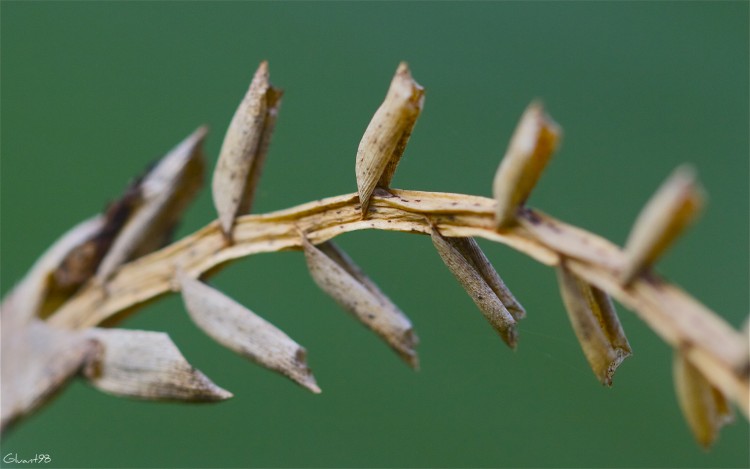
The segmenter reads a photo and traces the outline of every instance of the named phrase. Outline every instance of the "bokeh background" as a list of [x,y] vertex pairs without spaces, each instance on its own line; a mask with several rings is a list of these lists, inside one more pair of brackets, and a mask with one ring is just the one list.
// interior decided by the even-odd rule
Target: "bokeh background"
[[[2,293],[7,292],[45,247],[70,226],[105,207],[147,165],[204,122],[213,128],[206,149],[213,165],[226,127],[260,60],[270,61],[272,81],[287,90],[256,203],[256,211],[268,211],[355,190],[354,157],[360,136],[383,97],[398,62],[406,59],[426,92],[426,105],[394,181],[394,187],[490,195],[492,177],[520,113],[533,98],[541,97],[565,131],[565,141],[532,196],[530,204],[621,244],[641,207],[672,169],[685,161],[695,165],[710,197],[704,216],[661,262],[659,270],[739,328],[748,313],[748,2],[414,3],[2,2],[2,44]],[[2,454],[50,454],[54,467],[746,467],[748,463],[748,422],[740,415],[708,453],[695,445],[676,405],[671,378],[671,350],[632,313],[619,308],[635,354],[621,366],[612,389],[603,389],[588,369],[561,304],[553,271],[498,244],[480,243],[529,313],[521,326],[520,348],[513,353],[504,346],[442,263],[425,236],[362,231],[338,238],[340,244],[412,319],[421,338],[422,370],[414,374],[371,334],[344,313],[312,283],[299,252],[257,256],[233,265],[212,280],[215,285],[283,329],[305,347],[323,394],[315,396],[219,347],[195,328],[175,296],[143,309],[123,327],[167,331],[190,361],[236,397],[219,405],[153,404],[110,397],[78,382],[3,440]],[[196,230],[215,217],[207,190],[184,219],[180,235]]]

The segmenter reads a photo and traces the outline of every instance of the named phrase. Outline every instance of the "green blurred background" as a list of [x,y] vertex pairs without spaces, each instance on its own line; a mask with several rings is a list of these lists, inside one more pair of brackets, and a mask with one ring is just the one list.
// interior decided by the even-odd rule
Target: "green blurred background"
[[[255,208],[264,212],[355,190],[354,156],[361,135],[383,97],[398,62],[407,59],[417,80],[426,88],[426,105],[394,181],[394,187],[490,195],[492,177],[521,111],[533,98],[540,97],[565,131],[565,141],[530,199],[533,206],[622,244],[641,206],[676,165],[693,163],[710,196],[706,213],[660,264],[660,271],[738,327],[748,314],[748,2],[521,3],[296,3],[2,2],[2,291],[4,295],[55,237],[117,196],[131,178],[203,122],[213,127],[206,147],[213,166],[224,131],[260,60],[269,59],[273,83],[287,90]],[[50,454],[54,467],[344,467],[748,467],[748,423],[741,415],[709,453],[695,445],[675,402],[671,378],[671,351],[630,311],[620,313],[636,355],[621,366],[612,389],[602,389],[588,368],[560,303],[554,272],[500,245],[482,242],[489,257],[529,312],[515,354],[504,346],[442,263],[426,237],[362,231],[336,240],[412,319],[421,338],[422,370],[414,374],[371,334],[335,306],[310,280],[300,253],[264,254],[230,266],[212,281],[224,291],[283,329],[305,347],[323,393],[317,397],[221,348],[193,326],[176,296],[151,305],[123,326],[168,332],[190,361],[236,397],[219,405],[153,404],[110,397],[78,382],[6,437],[1,453]],[[184,219],[180,234],[192,232],[215,217],[207,190]]]

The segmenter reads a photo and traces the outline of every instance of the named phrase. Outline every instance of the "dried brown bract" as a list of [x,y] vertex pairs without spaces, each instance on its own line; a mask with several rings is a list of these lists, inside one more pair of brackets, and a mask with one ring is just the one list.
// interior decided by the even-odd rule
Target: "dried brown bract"
[[696,180],[693,170],[685,166],[676,169],[644,208],[636,221],[628,239],[624,251],[626,263],[622,273],[622,279],[625,284],[629,284],[637,274],[650,267],[696,217],[702,207],[704,198],[703,193]]
[[264,61],[260,65],[254,76],[247,93],[237,109],[225,136],[212,182],[212,195],[223,231],[229,238],[236,216],[250,212],[255,191],[260,177],[281,102],[282,91],[270,85],[268,64]]
[[525,111],[513,134],[507,150],[496,173],[493,184],[493,194],[497,203],[495,220],[497,228],[506,227],[514,222],[518,208],[524,204],[541,175],[553,153],[557,147],[563,131],[545,112],[540,102],[532,102]]
[[419,339],[414,332],[411,322],[400,309],[387,298],[380,290],[345,253],[329,241],[314,247],[303,234],[302,240],[305,256],[310,273],[317,285],[330,296],[344,309],[377,334],[408,364],[415,369],[419,367],[418,355],[415,349]]
[[320,389],[317,385],[314,376],[307,365],[306,350],[280,330],[270,323],[217,290],[182,273],[179,278],[181,292],[186,308],[194,322],[207,334],[219,343],[241,355],[263,366],[286,376],[314,393],[320,393]]
[[396,72],[384,101],[375,113],[362,138],[357,152],[356,163],[356,175],[361,207],[362,217],[367,219],[367,213],[373,191],[377,187],[388,188],[397,166],[405,149],[416,121],[422,109],[424,101],[424,90],[412,77],[407,64],[402,61]]
[[562,296],[572,326],[584,353],[596,377],[606,386],[611,386],[614,372],[624,359],[631,355],[632,351],[622,328],[611,300],[608,295],[599,289],[583,281],[570,271],[561,263],[557,270],[559,283]]
[[92,385],[101,390],[115,395],[150,400],[161,400],[193,402],[205,402],[225,400],[233,395],[217,386],[202,373],[188,363],[166,333],[133,330],[92,328],[85,334],[99,344],[97,352],[90,355],[85,364],[84,375]]
[[725,396],[704,377],[701,373],[680,351],[676,351],[674,357],[673,368],[675,387],[679,405],[687,422],[697,441],[704,447],[709,447],[716,439],[720,428],[733,420],[733,415]]
[[510,348],[515,348],[517,344],[517,327],[516,318],[510,312],[499,296],[502,295],[520,317],[525,313],[518,303],[506,288],[500,290],[500,295],[493,289],[493,285],[497,288],[502,282],[497,274],[483,255],[474,241],[469,238],[444,238],[434,226],[431,233],[433,243],[444,262],[470,296],[490,324],[502,338]]

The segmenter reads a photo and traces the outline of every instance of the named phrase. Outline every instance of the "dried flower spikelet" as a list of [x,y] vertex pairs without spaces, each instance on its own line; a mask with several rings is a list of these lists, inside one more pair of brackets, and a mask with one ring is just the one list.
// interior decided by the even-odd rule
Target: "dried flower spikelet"
[[380,290],[347,255],[331,242],[325,242],[315,247],[303,234],[302,240],[306,261],[311,275],[318,286],[340,305],[344,309],[377,334],[408,364],[416,370],[420,366],[416,349],[419,339],[414,332],[411,322],[402,311],[385,296]]
[[165,156],[143,177],[139,187],[141,202],[132,212],[99,265],[96,275],[100,280],[106,280],[124,263],[160,248],[169,242],[173,232],[184,211],[197,194],[202,184],[205,168],[202,146],[208,129],[202,126],[175,147]]
[[205,333],[224,346],[262,366],[286,376],[300,385],[314,393],[321,392],[307,363],[306,350],[280,330],[270,323],[217,290],[180,272],[178,277],[184,303],[191,318]]
[[640,273],[651,266],[697,216],[704,203],[704,194],[697,181],[693,169],[687,166],[680,166],[666,180],[640,213],[629,236],[624,251],[626,261],[621,277],[623,284],[628,285]]
[[694,365],[690,363],[681,351],[675,350],[673,369],[676,393],[681,410],[696,440],[705,448],[710,447],[717,437],[719,431],[722,426],[733,421],[733,414],[724,395],[708,381]]
[[43,321],[33,319],[20,326],[11,324],[4,314],[2,325],[2,345],[3,355],[0,370],[0,393],[2,397],[0,404],[0,430],[4,432],[22,417],[32,412],[51,398],[78,372],[89,354],[93,353],[93,342],[89,341],[78,332],[50,327]]
[[260,65],[255,74],[248,90],[236,111],[225,136],[212,181],[212,194],[223,232],[229,237],[236,217],[250,211],[255,191],[260,177],[281,102],[282,91],[269,83],[269,73],[268,64],[264,61]]
[[99,351],[88,359],[84,369],[84,375],[93,386],[105,392],[115,395],[150,400],[165,400],[195,402],[211,402],[224,400],[233,397],[231,393],[217,386],[203,374],[188,363],[166,333],[134,330],[93,328],[86,331],[86,335],[99,343]]
[[493,181],[493,196],[497,203],[495,219],[496,227],[501,228],[510,225],[515,221],[517,211],[526,201],[541,175],[553,153],[558,146],[562,133],[561,129],[546,113],[541,103],[534,101],[528,106],[515,130],[505,154],[499,166]]
[[44,316],[54,308],[51,304],[57,304],[65,298],[55,301],[49,297],[54,294],[50,291],[50,283],[54,281],[55,273],[59,271],[68,257],[100,232],[105,223],[104,217],[97,215],[76,225],[64,234],[49,247],[37,260],[26,275],[5,297],[2,302],[3,320],[9,320],[6,312],[11,311],[21,323],[37,316]]
[[580,279],[561,262],[557,270],[561,294],[573,328],[586,358],[594,373],[601,383],[607,386],[612,386],[612,378],[617,368],[625,358],[631,355],[632,351],[622,328],[611,300],[606,293]]
[[[488,268],[494,271],[489,262],[480,270],[477,266],[478,258],[464,254],[470,242],[465,239],[443,237],[434,225],[431,234],[432,241],[443,261],[459,282],[467,292],[490,324],[498,333],[507,345],[514,349],[517,344],[517,323],[513,316],[506,307],[497,293],[492,288],[484,274]],[[513,304],[518,304],[514,299]]]
[[479,246],[474,238],[449,238],[449,242],[451,242],[473,266],[497,296],[514,319],[518,321],[526,316],[526,311],[508,288]]
[[385,99],[374,115],[365,132],[358,147],[355,169],[362,214],[365,219],[374,187],[388,188],[424,103],[424,89],[412,77],[407,63],[401,62],[391,83]]

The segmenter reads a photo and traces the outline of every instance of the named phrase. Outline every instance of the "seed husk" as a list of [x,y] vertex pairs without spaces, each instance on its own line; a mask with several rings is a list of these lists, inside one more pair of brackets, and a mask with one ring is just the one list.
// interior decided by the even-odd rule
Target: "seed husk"
[[414,332],[411,322],[401,310],[387,297],[379,289],[346,254],[331,242],[327,242],[314,246],[303,234],[302,239],[305,256],[309,271],[317,285],[333,299],[341,308],[350,313],[384,340],[405,362],[415,369],[419,368],[419,360],[415,348],[418,343],[418,338]]
[[497,228],[507,227],[515,222],[518,208],[524,204],[540,177],[553,153],[559,145],[563,130],[546,113],[540,102],[534,101],[527,108],[523,114],[514,132],[504,156],[497,170],[493,183],[493,194],[497,204],[496,208],[495,223]]
[[612,378],[617,368],[632,352],[611,300],[607,294],[599,289],[585,282],[574,274],[561,262],[557,269],[559,283],[562,297],[572,326],[587,360],[592,370],[601,383],[607,386],[612,386]]
[[298,384],[314,393],[321,392],[307,363],[306,350],[279,329],[247,308],[233,300],[221,292],[198,280],[191,278],[186,273],[179,273],[178,277],[184,303],[189,315],[199,328],[222,345],[262,366],[286,376]]
[[367,217],[367,212],[372,194],[376,187],[387,189],[405,149],[416,121],[422,109],[424,101],[424,89],[413,79],[407,64],[402,62],[394,75],[385,99],[374,115],[361,140],[358,148],[355,169],[363,219]]

